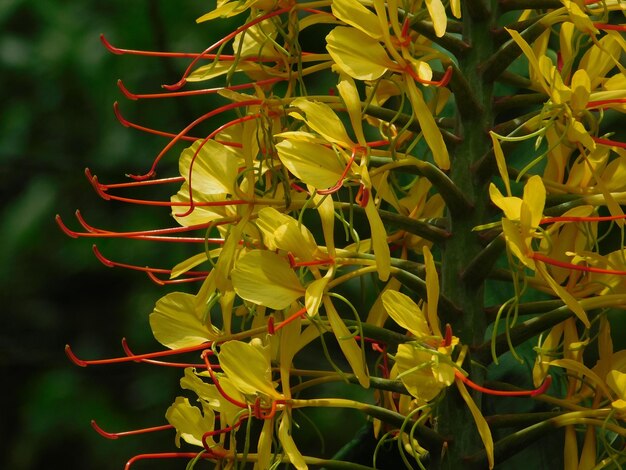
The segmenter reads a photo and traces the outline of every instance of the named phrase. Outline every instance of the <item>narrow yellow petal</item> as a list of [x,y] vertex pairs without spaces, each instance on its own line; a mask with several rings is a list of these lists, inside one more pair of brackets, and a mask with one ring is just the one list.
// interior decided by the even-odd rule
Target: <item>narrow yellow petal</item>
[[418,89],[413,80],[406,80],[409,98],[413,107],[413,113],[420,125],[424,137],[433,155],[434,160],[439,168],[446,170],[450,168],[449,154],[441,133],[430,110],[424,100],[421,91]]
[[490,131],[490,136],[492,141],[497,167],[506,189],[507,196],[511,197],[512,195],[510,185],[510,181],[505,157],[497,135],[494,132]]
[[356,0],[334,0],[332,3],[332,11],[334,16],[345,23],[357,28],[364,33],[376,39],[382,39],[383,35],[377,16]]
[[291,427],[291,420],[288,413],[284,412],[282,415],[278,431],[278,438],[286,455],[293,466],[298,470],[308,470],[308,467],[302,455],[298,449],[291,435],[290,429]]
[[352,332],[348,329],[336,310],[330,298],[326,295],[323,299],[325,309],[330,325],[342,351],[343,352],[360,384],[363,388],[369,388],[370,382],[369,374],[367,368],[364,358],[364,354],[354,338]]
[[429,326],[434,335],[438,337],[442,337],[442,335],[439,324],[438,309],[437,311],[439,295],[439,282],[438,275],[432,254],[427,246],[423,246],[423,253],[425,261],[427,294],[427,313]]
[[578,318],[582,322],[586,328],[590,328],[590,322],[584,310],[578,301],[552,278],[548,272],[545,266],[542,262],[535,262],[536,269],[538,273],[545,280],[555,293],[559,297],[563,300],[568,307]]
[[363,132],[361,103],[358,91],[354,80],[348,75],[344,73],[340,73],[340,80],[337,86],[340,95],[346,106],[352,126],[358,142],[362,146],[366,146],[366,140]]
[[385,281],[389,278],[391,267],[391,260],[389,246],[387,242],[387,234],[379,213],[371,197],[370,197],[364,209],[370,225],[371,233],[372,245],[376,260],[378,276],[381,281]]
[[410,298],[404,294],[394,290],[387,290],[381,296],[383,305],[389,315],[396,323],[416,336],[417,339],[428,338],[432,336],[426,317],[418,305]]
[[297,98],[291,102],[291,108],[297,108],[305,112],[306,118],[296,112],[290,112],[289,115],[297,119],[304,121],[311,129],[319,134],[328,141],[346,147],[352,147],[354,144],[348,136],[343,124],[337,115],[327,104],[302,98]]
[[447,15],[445,11],[445,8],[441,0],[425,0],[426,6],[432,21],[436,36],[441,37],[445,34],[446,30],[447,22]]
[[488,465],[490,470],[494,467],[494,446],[492,434],[488,425],[480,410],[474,402],[466,388],[464,383],[459,379],[455,379],[455,382],[462,397],[466,403],[474,419],[480,436],[485,448],[488,460]]

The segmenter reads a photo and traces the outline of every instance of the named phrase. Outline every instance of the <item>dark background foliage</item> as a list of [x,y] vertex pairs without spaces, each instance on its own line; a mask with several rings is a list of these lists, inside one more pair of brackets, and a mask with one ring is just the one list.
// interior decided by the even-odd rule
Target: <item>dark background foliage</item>
[[[78,355],[88,358],[113,357],[123,354],[119,340],[125,335],[134,349],[148,351],[158,348],[150,334],[147,318],[156,300],[166,292],[140,273],[102,266],[91,252],[92,239],[69,240],[55,225],[54,216],[59,212],[70,227],[78,227],[72,215],[77,208],[96,226],[118,230],[143,229],[171,224],[167,208],[135,208],[99,199],[81,172],[88,166],[106,182],[122,181],[125,173],[145,171],[166,140],[122,127],[113,116],[112,103],[117,99],[126,117],[150,126],[176,132],[201,111],[208,101],[165,100],[157,104],[126,101],[115,85],[120,77],[136,92],[159,92],[161,84],[175,82],[189,61],[114,56],[99,43],[100,32],[116,45],[135,49],[196,51],[202,49],[227,26],[197,26],[193,20],[211,6],[201,2],[141,1],[7,0],[0,2],[0,88],[2,108],[0,123],[0,187],[2,192],[0,262],[1,297],[0,362],[3,371],[0,467],[14,469],[66,468],[120,469],[132,454],[173,450],[172,432],[109,442],[90,429],[89,422],[94,417],[104,428],[114,431],[164,424],[164,410],[177,394],[180,370],[155,369],[141,364],[80,368],[68,362],[63,345],[70,343]],[[104,255],[123,262],[166,267],[185,258],[185,248],[152,243],[113,240],[97,242]],[[158,468],[185,468],[179,460],[176,465],[165,462]],[[176,169],[177,151],[169,155],[170,168]]]

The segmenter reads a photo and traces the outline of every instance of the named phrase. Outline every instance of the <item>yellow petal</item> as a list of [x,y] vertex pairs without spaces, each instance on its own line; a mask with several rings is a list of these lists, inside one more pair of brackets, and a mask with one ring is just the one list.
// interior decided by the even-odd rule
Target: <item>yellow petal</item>
[[436,36],[441,37],[445,34],[446,30],[447,22],[447,15],[445,11],[445,8],[441,0],[425,0],[426,6],[432,21]]
[[369,10],[357,0],[334,0],[332,3],[332,11],[334,16],[345,23],[357,28],[364,33],[376,39],[382,40],[383,34],[379,20],[375,13]]
[[474,402],[466,388],[464,383],[461,380],[457,379],[455,381],[460,393],[467,405],[475,421],[479,434],[484,445],[488,460],[489,469],[494,468],[494,447],[492,435],[488,425],[480,410]]
[[437,272],[433,257],[428,247],[424,246],[423,250],[426,272],[427,300],[427,315],[430,328],[434,335],[438,337],[442,337],[441,331],[439,325],[438,308],[439,290],[439,281]]
[[413,113],[420,125],[424,137],[433,155],[433,159],[439,168],[446,170],[450,168],[450,163],[448,151],[440,131],[429,108],[424,101],[422,93],[418,89],[413,80],[407,80],[409,98],[413,107]]
[[586,107],[589,100],[590,90],[591,85],[588,73],[583,69],[578,69],[574,74],[571,81],[571,86],[573,93],[571,100],[571,104],[572,110],[576,113],[584,110]]
[[437,364],[429,364],[436,358],[433,354],[423,349],[419,349],[410,344],[400,344],[395,357],[398,376],[407,389],[410,394],[417,399],[419,404],[423,404],[432,400],[445,388],[451,383],[454,378],[454,371],[451,378],[447,373],[449,380],[441,380],[437,373],[433,369]]
[[529,268],[533,270],[535,269],[535,264],[534,260],[528,256],[531,252],[529,245],[529,238],[520,232],[520,226],[511,220],[504,218],[502,221],[502,226],[507,246],[512,253]]
[[[346,106],[352,126],[358,142],[362,146],[366,146],[366,140],[363,132],[361,103],[359,94],[354,81],[348,74],[340,73],[340,80],[337,86],[340,95]],[[333,7],[337,3],[333,2]]]
[[261,432],[257,441],[257,460],[254,465],[254,470],[263,470],[271,468],[272,450],[274,419],[265,419]]
[[533,175],[525,184],[523,196],[523,201],[529,211],[529,215],[530,217],[528,223],[521,222],[524,228],[530,228],[534,229],[538,226],[543,214],[543,210],[545,205],[546,191],[541,177],[537,175]]
[[322,301],[325,290],[330,278],[326,277],[323,277],[312,282],[307,286],[305,296],[305,305],[309,316],[315,316],[317,313]]
[[582,322],[586,328],[590,328],[590,323],[584,310],[578,301],[552,278],[548,272],[544,264],[540,262],[536,262],[535,264],[537,272],[549,285],[558,297],[559,297],[564,301],[567,306],[578,318]]
[[313,199],[314,202],[320,217],[326,248],[330,257],[334,258],[336,254],[334,240],[334,223],[335,219],[334,206],[332,198],[328,196],[324,196],[316,194]]
[[370,381],[366,362],[365,364],[364,355],[353,336],[352,332],[348,329],[336,310],[332,302],[327,295],[323,299],[325,309],[330,325],[342,351],[343,352],[360,384],[363,388],[369,388]]
[[387,234],[379,213],[371,197],[370,197],[364,209],[370,225],[373,250],[376,258],[378,276],[381,281],[385,281],[389,278],[391,266],[391,260],[389,246],[387,242]]
[[203,447],[202,438],[204,433],[214,430],[215,417],[213,412],[209,407],[204,407],[204,416],[199,408],[192,406],[187,398],[181,397],[177,397],[175,401],[167,410],[165,416],[167,420],[176,430],[176,444],[179,448],[181,439],[192,445]]
[[275,145],[280,159],[287,169],[306,184],[314,187],[318,189],[325,189],[334,186],[340,178],[345,168],[339,160],[335,152],[331,149],[324,146],[303,141],[285,140]]
[[203,318],[196,313],[197,305],[195,295],[179,292],[172,292],[161,298],[157,303],[149,318],[150,325],[155,339],[168,348],[175,349],[199,345],[216,339],[218,332],[210,325],[210,317]]
[[584,376],[591,380],[594,384],[606,397],[610,397],[612,395],[602,379],[593,371],[580,362],[570,359],[558,359],[550,362],[551,365],[564,368],[570,371]]
[[[490,136],[492,140],[493,148],[498,170],[505,186],[506,192],[508,197],[512,196],[510,185],[510,181],[505,157],[497,135],[494,132],[490,131]],[[490,192],[491,194],[491,187]]]
[[278,438],[289,461],[298,470],[307,470],[308,467],[296,445],[290,433],[291,421],[288,413],[284,412],[282,415],[278,431]]
[[258,213],[258,217],[256,224],[263,235],[263,242],[269,250],[273,250],[280,249],[291,253],[303,261],[310,261],[318,250],[318,248],[313,236],[307,228],[296,220],[289,216],[278,211],[271,207],[264,207]]
[[620,399],[626,399],[626,373],[616,370],[611,370],[607,375],[607,384],[616,394]]
[[417,304],[409,297],[397,291],[391,290],[387,290],[381,296],[383,305],[389,315],[396,323],[416,336],[417,339],[430,338],[432,333],[429,327],[428,322],[424,314]]
[[325,103],[313,101],[303,98],[298,98],[292,101],[291,106],[299,109],[305,112],[306,117],[293,111],[288,114],[297,119],[304,121],[311,129],[319,134],[329,142],[335,143],[342,146],[351,147],[354,145],[348,136],[342,122],[334,111]]
[[328,51],[335,63],[345,72],[352,77],[359,80],[375,80],[379,78],[390,68],[394,68],[395,64],[390,60],[384,48],[377,40],[357,29],[349,27],[337,27],[326,36]]
[[256,304],[279,310],[286,308],[293,302],[304,295],[305,291],[293,270],[284,258],[272,252],[261,250],[253,250],[241,257],[237,262],[231,274],[232,281],[235,292],[242,298]]
[[506,218],[510,220],[519,220],[521,212],[522,199],[515,197],[504,197],[494,183],[490,183],[489,190],[491,201],[503,211]]
[[271,364],[265,355],[257,348],[251,344],[239,341],[228,341],[220,345],[220,350],[218,356],[222,369],[240,392],[246,395],[256,396],[259,392],[273,399],[281,399],[282,395],[276,391],[271,379]]

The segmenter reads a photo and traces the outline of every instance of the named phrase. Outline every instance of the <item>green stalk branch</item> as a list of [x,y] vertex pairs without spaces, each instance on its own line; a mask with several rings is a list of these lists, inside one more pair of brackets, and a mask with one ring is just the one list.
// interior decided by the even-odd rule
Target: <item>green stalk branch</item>
[[[561,307],[565,304],[560,299],[558,300],[549,300],[523,303],[518,305],[517,310],[518,315],[532,315],[545,313]],[[494,321],[500,308],[503,307],[500,305],[486,307],[485,312],[489,321]]]
[[457,105],[458,112],[462,118],[469,118],[483,112],[483,106],[479,103],[475,94],[466,78],[452,61],[444,63],[444,66],[448,67],[449,66],[453,67],[453,73],[449,83],[449,87],[454,94]]
[[504,236],[499,236],[494,239],[480,252],[472,260],[461,274],[461,278],[470,285],[477,285],[482,284],[487,277],[506,246]]
[[558,0],[499,0],[499,6],[501,11],[504,12],[516,10],[525,10],[529,9],[538,10],[544,10],[557,9],[562,7],[563,3]]
[[509,95],[496,99],[494,105],[494,109],[496,113],[520,107],[527,107],[541,105],[548,101],[549,97],[542,93],[530,93],[526,94]]
[[[450,236],[449,232],[435,225],[408,217],[389,211],[379,209],[378,211],[382,220],[386,223],[399,228],[407,232],[421,237],[433,242],[442,242]],[[347,203],[335,202],[334,206],[343,211],[352,211],[365,216],[365,209],[355,204]]]
[[411,29],[426,37],[434,43],[449,51],[454,56],[458,57],[464,54],[469,49],[469,45],[451,34],[447,33],[440,37],[436,36],[432,23],[423,21],[417,21],[410,24]]
[[[402,427],[407,418],[403,415],[385,408],[360,402],[353,400],[334,398],[322,398],[305,400],[295,399],[288,401],[292,408],[316,407],[333,408],[347,408],[356,409],[374,418],[376,418],[394,427],[398,428]],[[421,444],[432,452],[438,452],[442,447],[446,440],[432,429],[422,425],[415,426],[415,436]]]
[[[362,103],[363,109],[365,114],[382,120],[388,122],[393,122],[400,126],[404,126],[408,124],[408,130],[417,133],[421,133],[421,127],[417,121],[410,115],[397,112],[397,111],[369,104],[366,107],[365,103]],[[455,145],[459,143],[459,137],[446,130],[441,128],[439,129],[446,144],[451,145]]]
[[[522,52],[516,42],[510,39],[501,47],[486,61],[481,66],[484,80],[495,81],[501,73],[505,71],[520,55]],[[521,35],[528,43],[532,43],[536,39],[548,28],[539,20],[522,32]]]

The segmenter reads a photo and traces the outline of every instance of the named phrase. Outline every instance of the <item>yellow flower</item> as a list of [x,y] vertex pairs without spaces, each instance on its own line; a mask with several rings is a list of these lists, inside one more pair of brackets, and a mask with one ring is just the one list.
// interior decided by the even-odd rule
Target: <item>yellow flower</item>
[[582,322],[586,327],[590,326],[588,318],[580,303],[565,289],[556,282],[549,273],[544,262],[537,260],[532,245],[533,238],[540,236],[537,231],[541,220],[545,203],[546,191],[540,176],[534,175],[528,179],[524,187],[523,198],[503,196],[494,184],[490,184],[489,190],[492,202],[502,209],[505,216],[502,220],[503,232],[509,249],[525,266],[537,272],[555,294],[560,297]]

